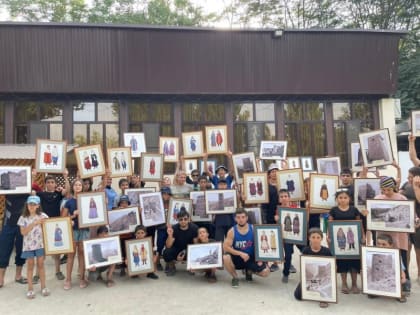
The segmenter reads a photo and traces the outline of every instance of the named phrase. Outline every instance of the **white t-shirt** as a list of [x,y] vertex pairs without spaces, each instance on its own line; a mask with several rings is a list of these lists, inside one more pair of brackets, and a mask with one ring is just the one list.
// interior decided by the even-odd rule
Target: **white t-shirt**
[[[39,249],[44,248],[43,242],[42,225],[35,225],[29,233],[23,236],[23,247],[22,251],[30,251]],[[49,218],[45,213],[40,213],[42,214],[27,217],[21,216],[20,217],[17,223],[17,225],[22,227],[26,227],[33,222],[43,218]]]

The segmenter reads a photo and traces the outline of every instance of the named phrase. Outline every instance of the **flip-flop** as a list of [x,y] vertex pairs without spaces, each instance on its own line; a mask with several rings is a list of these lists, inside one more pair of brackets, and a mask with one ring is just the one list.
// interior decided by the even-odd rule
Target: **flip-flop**
[[15,282],[18,283],[23,284],[27,284],[28,282],[26,278],[22,277],[18,279],[15,279]]
[[354,287],[351,289],[351,293],[354,294],[360,294],[360,290],[356,287]]
[[349,294],[349,288],[347,287],[343,287],[341,290],[342,293],[345,294]]

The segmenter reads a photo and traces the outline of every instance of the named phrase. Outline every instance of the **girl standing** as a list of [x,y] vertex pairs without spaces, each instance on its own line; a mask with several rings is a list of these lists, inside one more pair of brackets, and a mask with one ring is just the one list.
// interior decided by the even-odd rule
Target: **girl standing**
[[22,258],[26,259],[27,265],[28,291],[26,296],[29,300],[35,298],[35,294],[33,288],[33,274],[35,258],[36,258],[37,269],[41,283],[41,292],[43,296],[48,296],[50,292],[46,285],[44,262],[45,256],[43,245],[43,237],[41,224],[48,216],[40,210],[40,198],[35,195],[28,197],[25,210],[17,223],[20,227],[20,231],[23,236],[23,245]]

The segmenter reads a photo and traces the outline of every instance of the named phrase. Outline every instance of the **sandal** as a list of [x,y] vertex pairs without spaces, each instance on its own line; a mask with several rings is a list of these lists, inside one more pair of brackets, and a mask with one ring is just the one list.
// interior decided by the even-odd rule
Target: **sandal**
[[107,280],[106,282],[106,286],[109,288],[114,286],[115,284],[116,283],[112,280]]
[[71,282],[67,281],[65,281],[64,284],[63,288],[65,289],[63,290],[70,290],[72,287]]
[[35,297],[35,292],[32,290],[31,290],[27,292],[26,297],[29,299],[34,299]]
[[80,280],[79,288],[80,287],[82,289],[87,287],[88,286],[88,282],[85,280],[84,279]]
[[27,284],[28,282],[26,278],[22,277],[18,279],[15,279],[15,282],[18,283],[23,284]]
[[360,294],[360,290],[356,287],[352,287],[351,292],[353,294]]
[[47,288],[43,288],[41,291],[42,296],[43,296],[45,297],[50,295],[50,290]]
[[320,302],[319,305],[321,308],[326,308],[330,305],[326,302]]
[[344,294],[349,294],[350,292],[349,293],[349,288],[347,287],[342,287],[341,292]]

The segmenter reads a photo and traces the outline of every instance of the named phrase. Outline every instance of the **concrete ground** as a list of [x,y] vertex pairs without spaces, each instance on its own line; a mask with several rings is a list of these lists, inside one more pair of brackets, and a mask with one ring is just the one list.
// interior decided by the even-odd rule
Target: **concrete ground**
[[[416,279],[417,271],[414,260],[411,264],[410,269],[413,280],[412,293],[405,304],[389,298],[368,299],[366,295],[360,295],[338,293],[338,304],[331,304],[327,309],[321,309],[317,302],[305,301],[299,302],[294,299],[293,293],[300,277],[299,272],[290,276],[287,285],[281,282],[281,271],[271,273],[269,278],[261,278],[254,276],[254,281],[248,284],[243,278],[238,289],[231,288],[230,283],[231,279],[226,271],[217,270],[218,283],[212,284],[207,283],[202,274],[190,275],[185,271],[185,265],[177,265],[178,271],[174,277],[168,277],[162,272],[157,272],[160,278],[156,281],[143,276],[137,279],[120,278],[117,270],[114,276],[116,283],[114,287],[108,288],[101,282],[93,282],[85,289],[79,289],[76,272],[73,276],[73,288],[69,291],[63,291],[63,282],[55,279],[52,258],[46,258],[47,284],[51,291],[51,297],[41,297],[39,285],[35,286],[37,295],[34,300],[27,300],[25,296],[27,287],[14,282],[15,267],[11,265],[6,274],[5,285],[0,291],[1,314],[86,314],[90,313],[97,314],[209,314],[309,314],[419,314],[420,306],[420,286]],[[293,263],[299,270],[299,255],[294,251]],[[62,271],[66,270],[63,264]],[[359,277],[359,288],[361,283]]]

